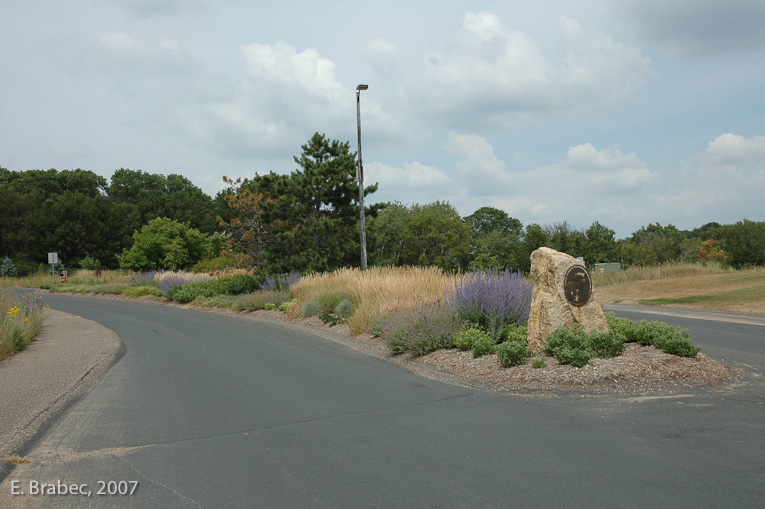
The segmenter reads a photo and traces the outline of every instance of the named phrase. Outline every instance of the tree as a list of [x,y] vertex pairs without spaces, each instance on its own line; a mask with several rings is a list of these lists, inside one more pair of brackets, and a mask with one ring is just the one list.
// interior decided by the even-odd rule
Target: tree
[[186,224],[167,218],[158,218],[151,221],[142,228],[140,232],[136,231],[133,236],[133,244],[131,248],[124,251],[122,255],[118,256],[121,267],[132,270],[143,271],[154,269],[180,270],[189,268],[203,258],[207,252],[207,235],[202,233]]
[[708,239],[715,239],[719,248],[723,250],[728,257],[728,261],[733,267],[738,268],[749,266],[765,265],[765,221],[753,221],[745,219],[734,224],[724,225],[708,230],[703,238]]
[[473,269],[496,269],[515,268],[519,266],[520,240],[523,230],[523,225],[519,220],[511,217],[504,211],[491,207],[482,207],[469,216],[465,217],[464,221],[470,227],[470,244],[472,261],[469,266]]
[[600,262],[612,262],[617,260],[619,255],[618,245],[615,239],[615,232],[596,221],[585,231],[585,243],[583,255],[585,263],[588,267]]
[[[687,237],[673,225],[662,226],[658,223],[654,223],[642,228],[638,231],[633,233],[631,240],[634,244],[638,244],[644,248],[634,252],[639,253],[638,259],[647,260],[655,258],[655,263],[662,263],[679,260],[682,253],[681,246],[683,239]],[[647,250],[653,252],[653,256],[647,254]],[[644,263],[634,262],[640,264]]]
[[421,266],[436,265],[447,270],[455,270],[466,268],[470,253],[469,242],[469,229],[457,212],[448,202],[437,201],[426,205],[415,204],[407,207],[399,203],[387,206],[370,225],[370,236],[374,250],[373,260],[377,263],[399,265],[417,265]]
[[0,264],[0,275],[7,277],[13,277],[17,275],[17,271],[15,266],[12,261],[8,256],[5,256],[3,260],[2,264]]
[[531,260],[530,259],[532,252],[541,247],[550,247],[550,239],[545,230],[538,223],[532,223],[526,226],[520,249],[521,255],[518,260],[518,268],[523,271],[530,272]]
[[[300,167],[288,176],[271,173],[256,176],[250,180],[228,181],[231,188],[224,197],[235,211],[228,220],[222,218],[222,225],[231,232],[234,245],[245,254],[250,263],[269,272],[308,271],[326,271],[345,266],[358,264],[360,259],[358,185],[355,178],[356,160],[348,142],[329,140],[322,134],[315,133],[308,143],[302,146],[303,153],[293,159]],[[374,206],[367,209],[367,215],[374,218],[379,207]],[[377,190],[377,184],[364,188],[365,196]]]
[[117,203],[127,205],[134,210],[126,218],[132,227],[129,231],[136,229],[154,219],[160,217],[167,217],[185,223],[205,233],[212,233],[217,227],[213,200],[184,176],[173,174],[166,176],[121,168],[113,173],[107,194]]

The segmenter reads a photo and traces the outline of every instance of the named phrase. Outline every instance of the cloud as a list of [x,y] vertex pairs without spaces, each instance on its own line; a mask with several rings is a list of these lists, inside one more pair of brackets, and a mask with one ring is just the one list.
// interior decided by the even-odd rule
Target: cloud
[[211,8],[210,2],[203,0],[108,0],[112,3],[135,16],[148,18],[157,17],[168,17],[191,12],[196,12],[205,11]]
[[765,170],[763,166],[765,159],[765,136],[755,136],[748,139],[739,134],[725,133],[709,142],[706,150],[690,157],[684,169],[684,185],[675,194],[675,213],[684,217],[699,215],[707,216],[718,222],[731,221],[747,218],[762,220],[763,216],[762,200],[765,195]]
[[286,42],[278,41],[272,45],[252,44],[240,47],[246,69],[244,78],[225,93],[223,98],[199,104],[193,114],[196,121],[190,133],[216,151],[244,157],[283,154],[298,147],[316,131],[331,133],[341,129],[353,115],[352,94],[336,81],[334,62],[320,56],[315,49],[306,49],[300,52]]
[[424,189],[440,188],[448,185],[452,183],[452,179],[437,168],[415,161],[411,163],[404,163],[402,167],[392,167],[379,162],[374,162],[365,164],[365,179],[371,181],[377,181],[383,186],[390,188],[403,189],[415,188]]
[[486,138],[473,134],[459,134],[451,131],[448,136],[447,150],[461,159],[455,166],[457,175],[461,180],[466,191],[477,196],[484,196],[496,193],[498,188],[513,185],[513,177],[507,170],[507,164],[496,157],[493,147]]
[[757,0],[671,0],[631,0],[622,7],[625,19],[634,26],[638,39],[646,43],[666,48],[674,55],[698,57],[717,55],[740,51],[746,51],[765,47],[765,31],[762,26],[765,15],[765,3]]
[[443,53],[428,53],[412,73],[413,107],[424,104],[426,116],[448,123],[450,127],[468,130],[480,127],[518,127],[543,116],[595,110],[601,112],[622,108],[640,90],[650,70],[651,60],[642,55],[639,48],[614,41],[609,35],[582,27],[576,19],[560,18],[560,28],[568,48],[565,56],[549,58],[542,54],[533,40],[527,34],[505,28],[495,14],[481,12],[466,14],[457,46]]
[[198,69],[199,65],[191,55],[179,50],[176,44],[166,39],[153,43],[138,40],[124,32],[104,32],[85,36],[61,36],[49,42],[46,47],[48,57],[71,76],[103,76],[112,78],[112,84],[127,92],[139,93],[143,90],[149,88],[157,91],[156,81],[161,80],[164,89],[169,81],[190,79]]
[[591,143],[584,143],[570,148],[565,160],[555,164],[530,168],[508,169],[507,164],[495,156],[492,145],[483,136],[449,133],[448,150],[462,158],[455,165],[458,181],[452,192],[456,195],[451,199],[465,215],[484,205],[500,208],[525,222],[550,223],[566,220],[578,227],[585,227],[596,221],[609,225],[642,218],[643,198],[659,179],[636,154],[623,152],[617,147],[598,149]]

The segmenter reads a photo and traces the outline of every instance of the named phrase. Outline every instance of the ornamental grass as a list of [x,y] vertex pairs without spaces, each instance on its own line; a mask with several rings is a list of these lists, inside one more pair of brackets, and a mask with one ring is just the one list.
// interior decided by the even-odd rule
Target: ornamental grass
[[364,272],[355,268],[348,268],[326,273],[307,275],[291,287],[291,297],[296,303],[287,310],[292,315],[298,316],[304,304],[309,301],[331,304],[346,300],[353,304],[354,310],[348,321],[352,333],[357,334],[367,331],[373,318],[389,315],[392,311],[418,308],[431,304],[443,302],[445,294],[453,285],[453,277],[446,275],[439,267],[372,267]]

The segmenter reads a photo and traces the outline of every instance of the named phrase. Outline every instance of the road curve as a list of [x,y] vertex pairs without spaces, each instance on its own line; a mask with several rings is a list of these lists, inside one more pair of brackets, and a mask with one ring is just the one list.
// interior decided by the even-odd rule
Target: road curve
[[[752,364],[752,375],[742,387],[725,386],[643,398],[595,397],[532,398],[480,392],[424,379],[395,364],[366,356],[321,338],[272,325],[157,304],[47,295],[46,302],[53,308],[99,322],[121,336],[127,352],[92,391],[60,418],[28,454],[34,463],[17,467],[0,486],[0,507],[508,507],[747,507],[762,506],[765,498],[765,395],[756,376],[763,366]],[[41,484],[76,486],[77,495],[28,494]],[[133,495],[107,494],[134,487]]]

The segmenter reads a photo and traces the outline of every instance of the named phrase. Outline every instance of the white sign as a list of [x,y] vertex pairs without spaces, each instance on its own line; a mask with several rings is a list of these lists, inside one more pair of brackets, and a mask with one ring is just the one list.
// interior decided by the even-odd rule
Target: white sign
[[58,264],[58,254],[54,252],[55,253],[48,253],[48,263],[51,264]]

